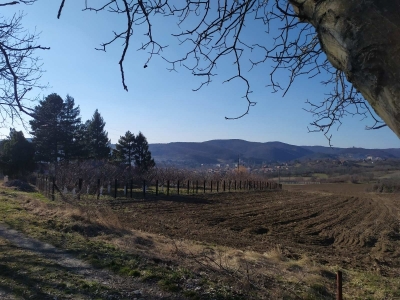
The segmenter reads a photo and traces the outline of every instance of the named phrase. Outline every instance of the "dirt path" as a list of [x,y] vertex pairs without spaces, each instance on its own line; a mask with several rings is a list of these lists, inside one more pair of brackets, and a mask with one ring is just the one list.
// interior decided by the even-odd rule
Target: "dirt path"
[[[46,243],[30,238],[19,232],[10,228],[4,224],[0,224],[0,237],[7,240],[21,249],[30,251],[34,254],[42,256],[52,263],[60,266],[75,274],[83,276],[85,280],[97,283],[108,288],[116,290],[122,295],[131,299],[182,299],[180,296],[168,294],[160,290],[157,285],[147,284],[133,278],[123,277],[114,274],[109,271],[96,269],[87,263],[73,257],[64,251]],[[0,287],[0,299],[15,299],[10,292],[6,291]]]

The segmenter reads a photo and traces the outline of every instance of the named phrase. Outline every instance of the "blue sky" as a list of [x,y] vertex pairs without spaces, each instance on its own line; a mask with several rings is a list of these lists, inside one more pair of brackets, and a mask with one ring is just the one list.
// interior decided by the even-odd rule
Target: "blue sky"
[[[122,49],[121,42],[111,46],[106,53],[93,49],[112,37],[112,30],[124,27],[124,20],[105,12],[95,13],[81,11],[84,5],[83,1],[67,1],[60,20],[56,19],[60,1],[50,0],[40,0],[32,6],[15,5],[1,8],[3,14],[8,17],[22,9],[27,14],[23,21],[24,26],[31,31],[41,31],[40,45],[51,47],[51,50],[40,53],[45,71],[42,82],[49,83],[50,88],[42,92],[44,96],[54,92],[64,97],[69,94],[75,98],[75,102],[80,106],[82,121],[89,120],[97,108],[106,122],[106,129],[113,144],[128,130],[135,133],[141,130],[150,143],[164,143],[182,141],[198,142],[215,139],[241,139],[259,142],[278,141],[298,145],[319,145],[328,146],[328,142],[322,133],[308,133],[307,128],[313,117],[302,109],[306,107],[305,101],[319,102],[327,91],[319,83],[322,78],[310,79],[305,78],[298,79],[284,98],[281,93],[271,93],[271,89],[267,87],[270,70],[268,63],[248,73],[245,73],[252,86],[251,100],[257,102],[248,115],[238,120],[225,120],[225,116],[239,116],[246,110],[247,104],[241,97],[244,92],[244,85],[238,81],[223,84],[222,82],[233,74],[232,61],[228,60],[218,65],[218,76],[214,77],[212,83],[196,92],[191,91],[199,85],[200,80],[184,68],[177,68],[178,72],[170,72],[166,69],[170,66],[160,57],[154,57],[147,68],[142,68],[147,57],[145,53],[136,51],[142,41],[142,32],[135,28],[134,38],[125,63],[126,81],[130,92],[123,91],[118,63]],[[334,147],[400,148],[400,140],[387,128],[370,131],[365,130],[365,125],[371,125],[372,120],[362,121],[357,116],[346,118],[338,131],[332,129],[333,137],[332,143]],[[154,27],[158,40],[169,45],[164,54],[170,57],[177,57],[183,53],[184,47],[177,45],[177,41],[169,36],[171,32],[179,32],[174,18],[165,18],[161,20],[155,20]],[[248,26],[248,36],[253,42],[266,37],[262,33],[263,28],[250,22]],[[281,73],[279,80],[283,82],[287,79],[288,73]]]

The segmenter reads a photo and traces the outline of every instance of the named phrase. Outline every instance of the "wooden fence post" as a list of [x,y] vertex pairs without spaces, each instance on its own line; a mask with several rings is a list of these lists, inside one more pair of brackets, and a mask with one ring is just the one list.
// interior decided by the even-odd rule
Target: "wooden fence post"
[[341,271],[337,271],[337,292],[336,299],[339,300],[343,300],[342,291],[342,273]]
[[225,193],[225,179],[223,182],[223,190]]
[[117,196],[117,179],[115,179],[114,190],[114,197],[116,200]]
[[97,199],[99,199],[100,195],[100,179],[98,179],[97,182]]
[[239,190],[241,190],[241,179],[239,182]]
[[217,194],[219,191],[219,179],[217,182]]
[[211,179],[210,186],[211,194],[213,192],[213,188],[212,181]]
[[130,182],[130,198],[133,198],[133,179],[131,179]]
[[229,180],[228,189],[229,193],[231,189],[231,180]]
[[177,193],[179,196],[179,188],[180,188],[179,184],[180,184],[178,179],[177,184]]
[[78,181],[78,190],[77,197],[79,201],[81,193],[83,180],[82,178],[79,178]]
[[234,182],[234,189],[236,192],[237,184],[236,179]]
[[190,180],[188,180],[187,183],[187,194],[191,193],[190,192]]
[[55,198],[55,178],[53,175],[52,180],[52,199],[54,202]]
[[143,196],[146,197],[146,180],[143,180]]
[[207,192],[206,191],[206,180],[204,180],[203,187],[203,193]]
[[192,181],[192,189],[193,195],[195,192],[195,183],[196,182]]
[[196,180],[196,181],[196,195],[198,192],[199,187],[198,180]]
[[169,194],[170,182],[171,181],[167,180],[167,196],[169,196]]

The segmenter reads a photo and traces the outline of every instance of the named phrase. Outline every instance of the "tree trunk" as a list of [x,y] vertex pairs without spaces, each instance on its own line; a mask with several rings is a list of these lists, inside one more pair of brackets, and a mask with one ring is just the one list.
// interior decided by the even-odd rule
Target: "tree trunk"
[[400,3],[396,0],[289,0],[300,19],[310,23],[316,28],[322,48],[333,66],[345,73],[347,78],[371,105],[375,111],[396,134],[400,139]]

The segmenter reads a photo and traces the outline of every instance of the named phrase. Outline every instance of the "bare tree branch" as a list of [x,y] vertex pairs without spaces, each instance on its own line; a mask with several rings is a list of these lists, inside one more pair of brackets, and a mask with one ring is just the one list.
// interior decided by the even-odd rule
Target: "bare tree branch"
[[65,2],[65,0],[61,0],[63,1],[61,2],[57,16],[58,20],[61,16],[62,10],[64,6]]
[[[367,129],[382,128],[382,123],[362,97],[346,79],[344,74],[335,70],[327,59],[321,47],[319,38],[307,15],[303,15],[303,2],[287,0],[189,0],[177,3],[170,0],[111,0],[95,1],[85,0],[85,11],[107,11],[118,15],[126,20],[126,27],[121,31],[113,31],[113,37],[96,49],[106,51],[107,47],[119,40],[123,39],[123,46],[119,63],[123,89],[128,90],[124,70],[124,61],[131,42],[134,26],[144,28],[146,33],[144,42],[138,50],[148,51],[148,57],[144,65],[145,69],[156,54],[170,64],[169,71],[177,71],[177,67],[183,67],[191,71],[194,76],[204,78],[194,92],[212,82],[212,78],[217,75],[217,65],[226,62],[233,62],[235,70],[231,77],[224,80],[224,84],[239,80],[245,87],[243,97],[247,102],[247,109],[236,117],[224,117],[228,119],[237,119],[245,116],[256,103],[250,99],[251,84],[244,70],[251,70],[262,65],[270,67],[269,78],[265,78],[266,84],[275,92],[281,91],[284,97],[298,77],[312,78],[328,74],[330,78],[321,82],[331,91],[320,104],[307,103],[312,106],[306,110],[314,116],[310,131],[322,131],[328,138],[330,127],[341,124],[342,117],[359,115],[363,118],[371,115],[374,124]],[[156,16],[175,17],[180,32],[172,34],[182,46],[188,47],[183,56],[173,59],[162,55],[162,50],[168,46],[159,44],[154,37],[152,28]],[[265,29],[266,38],[254,43],[249,36],[246,26],[250,22],[259,22]],[[278,82],[277,77],[281,78],[282,71],[288,74],[286,82]],[[64,4],[62,0],[59,15]],[[298,11],[294,11],[293,4]]]
[[[32,34],[23,29],[21,22],[24,14],[20,13],[15,15],[10,19],[0,18],[0,79],[2,82],[0,85],[0,126],[6,126],[10,119],[12,123],[18,119],[24,125],[23,115],[27,115],[32,116],[32,108],[25,103],[36,100],[31,98],[27,98],[27,93],[37,88],[41,89],[45,87],[39,83],[42,73],[41,65],[38,57],[34,56],[37,50],[46,50],[51,48],[41,46],[36,44],[38,37],[37,33]],[[20,3],[31,4],[35,1],[21,1]]]

